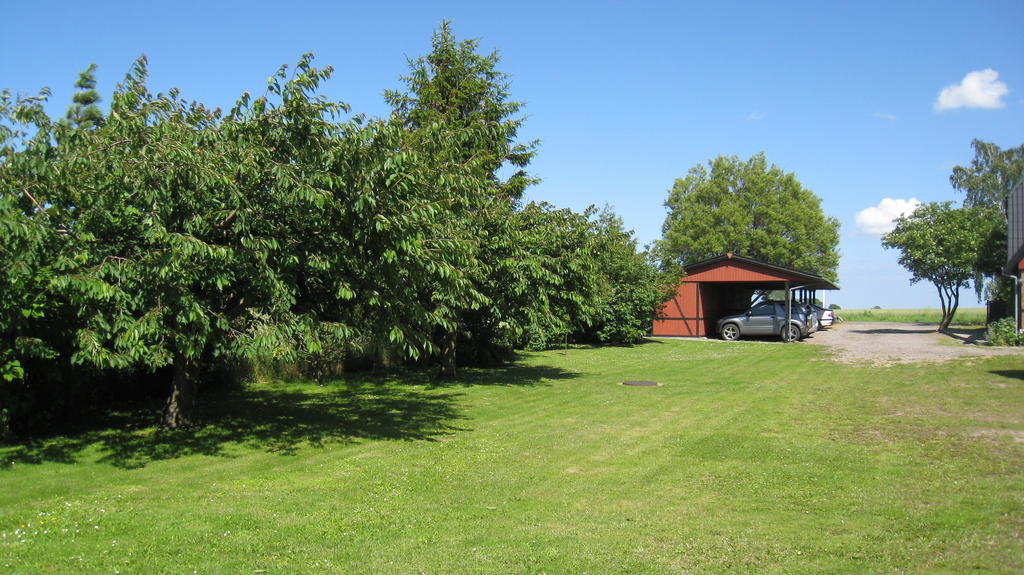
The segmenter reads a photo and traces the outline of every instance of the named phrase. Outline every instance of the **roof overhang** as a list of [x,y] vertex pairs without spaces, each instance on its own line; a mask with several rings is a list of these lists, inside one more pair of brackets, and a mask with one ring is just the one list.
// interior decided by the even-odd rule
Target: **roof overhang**
[[840,290],[838,286],[827,279],[817,275],[729,253],[685,266],[684,271],[690,276],[704,269],[720,265],[724,263],[735,262],[757,268],[767,274],[777,278],[753,281],[738,281],[729,283],[747,283],[754,287],[762,289],[783,289],[787,288],[817,290]]

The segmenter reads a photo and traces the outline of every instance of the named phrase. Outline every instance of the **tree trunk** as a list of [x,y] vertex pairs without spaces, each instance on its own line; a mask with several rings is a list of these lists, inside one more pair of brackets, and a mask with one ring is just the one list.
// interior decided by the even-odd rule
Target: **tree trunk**
[[446,379],[455,379],[457,371],[456,368],[456,356],[457,332],[453,329],[445,332],[442,341],[442,350],[440,376]]
[[940,332],[945,332],[948,325],[948,306],[946,297],[945,286],[936,280],[934,284],[938,292],[940,300],[942,313],[938,330]]
[[959,302],[959,288],[954,288],[953,292],[950,295],[949,300],[950,302],[948,310],[948,316],[944,321],[942,331],[947,331],[958,308]]
[[196,380],[197,364],[194,360],[179,354],[174,357],[173,368],[172,390],[165,406],[164,415],[164,425],[169,428],[178,429],[191,427],[194,423]]
[[939,328],[939,332],[947,332],[953,318],[958,308],[959,298],[959,288],[955,286],[950,287],[944,286],[940,291],[940,297],[942,301],[942,317]]

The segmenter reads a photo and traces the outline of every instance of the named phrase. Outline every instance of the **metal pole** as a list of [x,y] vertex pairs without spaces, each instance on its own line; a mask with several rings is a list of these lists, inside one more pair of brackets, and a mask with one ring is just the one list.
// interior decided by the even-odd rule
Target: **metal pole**
[[783,340],[789,342],[788,335],[792,317],[791,290],[789,282],[785,282],[786,313],[786,321],[783,330]]

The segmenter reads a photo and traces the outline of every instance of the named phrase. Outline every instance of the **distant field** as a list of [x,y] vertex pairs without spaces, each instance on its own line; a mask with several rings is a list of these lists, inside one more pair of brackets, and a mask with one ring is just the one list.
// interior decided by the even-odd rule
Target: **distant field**
[[[939,323],[941,316],[941,310],[936,308],[921,308],[917,309],[843,309],[835,312],[846,321],[905,322]],[[986,308],[964,308],[960,307],[957,311],[952,324],[969,325],[984,325],[986,316]]]

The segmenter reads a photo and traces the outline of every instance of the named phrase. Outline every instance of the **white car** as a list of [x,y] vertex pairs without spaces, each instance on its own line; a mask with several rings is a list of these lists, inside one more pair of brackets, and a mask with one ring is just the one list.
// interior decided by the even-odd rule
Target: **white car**
[[817,313],[819,323],[822,328],[827,328],[833,325],[834,321],[834,314],[833,310],[824,308],[814,304],[810,304],[811,309]]

